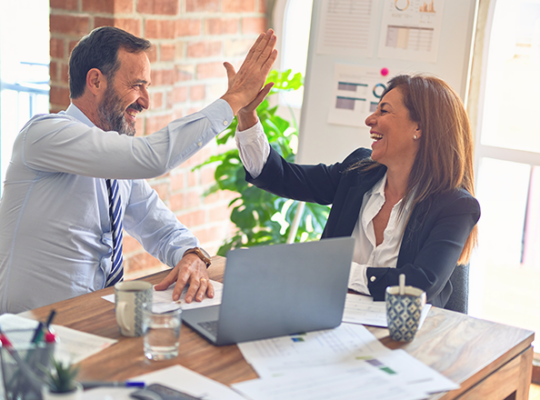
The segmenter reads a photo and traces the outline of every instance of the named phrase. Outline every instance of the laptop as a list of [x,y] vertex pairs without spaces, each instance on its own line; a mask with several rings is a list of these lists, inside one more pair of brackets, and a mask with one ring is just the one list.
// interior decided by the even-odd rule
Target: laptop
[[182,320],[214,345],[225,345],[317,330],[333,328],[341,325],[354,246],[354,239],[348,237],[327,239],[313,242],[263,246],[228,251],[223,282],[222,305],[185,310],[182,314]]

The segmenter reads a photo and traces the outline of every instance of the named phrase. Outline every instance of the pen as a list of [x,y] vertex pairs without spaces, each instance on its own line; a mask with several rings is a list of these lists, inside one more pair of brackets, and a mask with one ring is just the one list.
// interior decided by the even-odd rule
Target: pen
[[85,382],[80,382],[84,389],[87,389],[99,387],[132,387],[143,388],[145,387],[145,383],[141,381],[89,381]]
[[55,316],[56,312],[56,310],[52,309],[54,310],[51,310],[46,322],[45,326],[48,331],[50,326]]

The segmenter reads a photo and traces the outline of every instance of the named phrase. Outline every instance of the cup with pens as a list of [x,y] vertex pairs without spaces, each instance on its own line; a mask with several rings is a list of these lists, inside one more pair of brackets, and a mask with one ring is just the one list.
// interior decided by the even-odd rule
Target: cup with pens
[[28,400],[41,399],[41,392],[54,351],[57,339],[54,333],[50,331],[50,325],[55,314],[53,310],[46,323],[39,322],[35,329],[18,329],[0,330],[0,359],[2,367],[2,375],[4,390],[5,400]]

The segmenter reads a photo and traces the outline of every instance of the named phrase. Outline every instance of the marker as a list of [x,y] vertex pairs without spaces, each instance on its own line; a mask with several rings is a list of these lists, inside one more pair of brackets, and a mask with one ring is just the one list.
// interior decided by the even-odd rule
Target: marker
[[140,388],[145,388],[145,383],[141,381],[89,381],[87,382],[80,382],[84,389],[87,389],[99,387],[122,387],[131,388],[135,387]]

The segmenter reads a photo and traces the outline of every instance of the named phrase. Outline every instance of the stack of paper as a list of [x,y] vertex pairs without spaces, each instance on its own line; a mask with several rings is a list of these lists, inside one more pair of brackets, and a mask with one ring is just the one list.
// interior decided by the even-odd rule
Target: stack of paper
[[[382,327],[387,327],[386,310],[386,304],[384,301],[374,302],[372,297],[358,294],[347,294],[343,318],[343,322],[361,324]],[[426,304],[422,311],[418,329],[420,329],[431,308],[431,304]]]
[[234,388],[252,400],[303,399],[348,399],[352,398],[393,400],[424,399],[434,392],[452,390],[459,386],[417,360],[402,350],[391,351],[385,347],[362,325],[344,324],[335,329],[238,344],[246,359],[259,374],[260,379],[234,384]]

